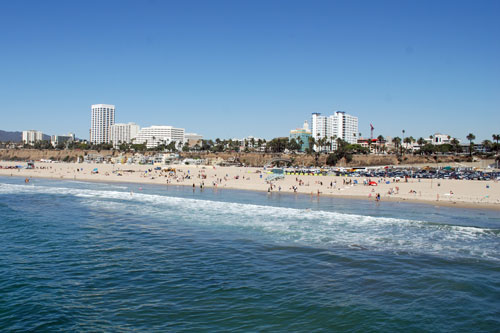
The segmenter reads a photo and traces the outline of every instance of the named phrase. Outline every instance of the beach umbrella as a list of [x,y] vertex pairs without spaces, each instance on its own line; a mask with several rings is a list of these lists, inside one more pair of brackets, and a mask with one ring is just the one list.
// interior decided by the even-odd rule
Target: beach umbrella
[[98,172],[98,168],[94,168],[93,171],[94,172]]

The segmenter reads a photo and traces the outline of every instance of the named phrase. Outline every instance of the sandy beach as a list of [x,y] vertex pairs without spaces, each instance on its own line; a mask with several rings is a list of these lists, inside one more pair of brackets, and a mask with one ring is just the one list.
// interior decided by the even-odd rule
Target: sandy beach
[[[433,205],[452,206],[465,208],[494,209],[500,210],[500,185],[498,181],[484,181],[439,179],[417,179],[399,180],[387,178],[371,178],[370,180],[377,182],[377,186],[363,185],[369,179],[365,178],[330,176],[286,175],[284,179],[277,180],[270,183],[266,181],[269,171],[262,168],[244,167],[224,167],[181,165],[164,166],[161,170],[155,170],[152,165],[93,164],[81,163],[36,163],[35,169],[5,169],[13,166],[27,164],[19,162],[0,162],[0,176],[24,177],[19,181],[24,183],[26,178],[46,178],[83,181],[140,183],[170,186],[190,186],[197,190],[203,188],[237,189],[270,192],[298,193],[313,196],[330,196],[371,200],[375,200],[378,193],[381,201],[419,202]],[[164,170],[172,167],[176,172]],[[98,173],[92,172],[97,167]]]

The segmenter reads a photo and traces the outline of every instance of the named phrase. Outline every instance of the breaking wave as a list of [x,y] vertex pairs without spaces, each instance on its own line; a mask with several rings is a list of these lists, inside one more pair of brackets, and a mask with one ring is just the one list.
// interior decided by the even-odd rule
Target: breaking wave
[[144,193],[134,193],[126,191],[106,190],[83,189],[45,186],[29,186],[6,184],[0,184],[0,194],[37,193],[58,196],[71,196],[79,199],[83,205],[88,205],[89,209],[114,210],[125,211],[131,215],[154,217],[156,221],[172,220],[208,227],[221,228],[253,234],[253,237],[266,237],[276,242],[324,248],[346,247],[358,250],[379,251],[391,251],[395,253],[422,254],[450,258],[468,258],[473,259],[500,260],[500,229],[453,225],[405,219],[348,214],[331,211],[302,209],[196,199]]

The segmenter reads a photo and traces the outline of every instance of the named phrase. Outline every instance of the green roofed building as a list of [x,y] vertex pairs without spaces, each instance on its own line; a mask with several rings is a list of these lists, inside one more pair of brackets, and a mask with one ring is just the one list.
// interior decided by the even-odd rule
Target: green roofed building
[[305,151],[308,147],[309,149],[309,139],[312,135],[308,124],[305,120],[303,128],[298,128],[290,131],[290,137],[289,135],[290,140],[295,138],[295,141],[301,145],[301,147],[300,151]]

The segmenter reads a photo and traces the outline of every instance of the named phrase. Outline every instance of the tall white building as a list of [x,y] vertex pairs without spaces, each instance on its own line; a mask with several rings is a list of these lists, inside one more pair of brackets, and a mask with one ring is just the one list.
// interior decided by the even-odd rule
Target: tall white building
[[332,136],[331,135],[331,121],[328,116],[323,116],[322,117],[320,113],[312,113],[312,120],[311,124],[312,129],[311,130],[313,138],[315,139]]
[[113,144],[115,148],[122,143],[130,143],[132,138],[136,137],[140,130],[140,126],[134,123],[117,123],[110,126],[110,140]]
[[183,144],[185,140],[185,130],[182,128],[175,128],[171,126],[152,126],[148,127],[142,128],[134,139],[134,143],[139,144],[146,143],[146,148],[152,148],[162,144],[168,145],[169,143],[174,141],[179,144]]
[[351,144],[357,143],[358,129],[358,118],[350,115],[342,111],[336,111],[333,115],[327,116],[323,116],[319,113],[313,113],[312,115],[311,130],[313,138],[316,140],[326,137],[329,142],[333,138],[333,145],[327,145],[336,149],[336,139],[340,138],[345,141]]
[[115,106],[106,104],[96,104],[91,106],[91,121],[90,138],[90,142],[96,144],[106,143],[110,143],[110,128],[115,122]]
[[23,131],[22,136],[23,143],[33,145],[35,142],[44,140],[43,139],[43,134],[41,131],[31,130],[26,130],[28,131]]
[[356,144],[358,137],[358,118],[354,116],[347,114],[342,111],[337,111],[334,116],[336,116],[337,120],[337,129],[338,133],[336,136],[341,138],[345,141],[351,144]]

